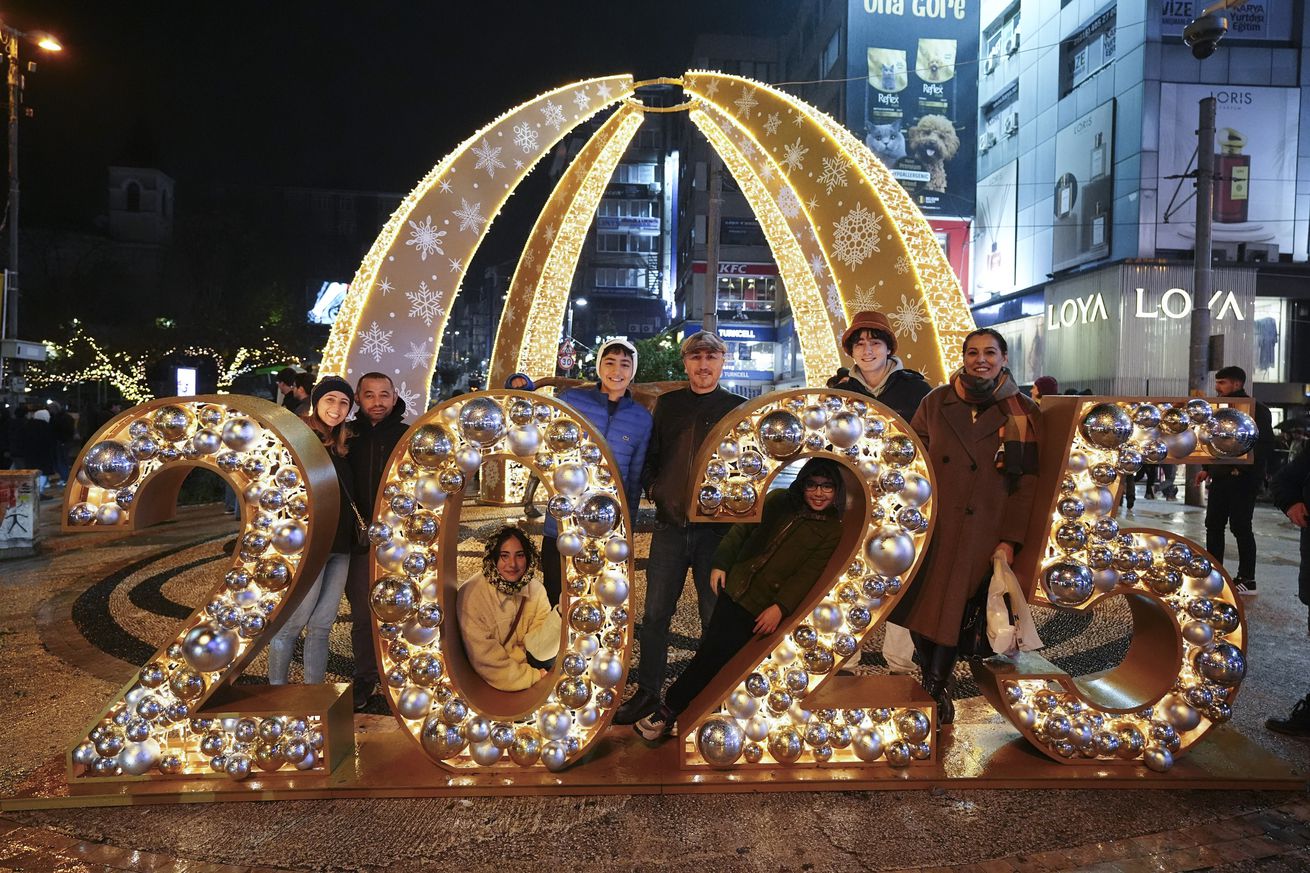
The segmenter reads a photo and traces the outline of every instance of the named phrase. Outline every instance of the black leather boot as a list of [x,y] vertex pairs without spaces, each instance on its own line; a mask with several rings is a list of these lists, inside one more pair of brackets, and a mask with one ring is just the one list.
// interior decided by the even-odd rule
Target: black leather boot
[[952,724],[955,712],[951,692],[951,682],[955,662],[956,648],[939,645],[916,633],[912,635],[921,664],[921,685],[937,703],[937,726]]

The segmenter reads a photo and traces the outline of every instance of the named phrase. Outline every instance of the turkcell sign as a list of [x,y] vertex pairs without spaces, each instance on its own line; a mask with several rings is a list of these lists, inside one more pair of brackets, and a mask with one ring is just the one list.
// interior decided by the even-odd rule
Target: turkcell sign
[[[720,322],[716,332],[719,337],[727,341],[744,342],[776,342],[777,331],[776,327],[771,325],[742,325]],[[702,326],[698,323],[688,323],[684,329],[684,336],[688,336],[700,330]]]

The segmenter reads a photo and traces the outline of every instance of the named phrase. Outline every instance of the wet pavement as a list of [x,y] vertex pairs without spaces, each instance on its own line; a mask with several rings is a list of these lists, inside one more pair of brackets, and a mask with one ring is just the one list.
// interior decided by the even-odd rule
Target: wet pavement
[[[914,791],[657,796],[375,799],[0,812],[0,870],[502,870],[506,868],[616,870],[962,869],[967,870],[1310,870],[1310,801],[1304,792],[1036,790],[932,790]],[[0,796],[10,795],[74,742],[78,733],[204,593],[207,575],[224,566],[222,548],[237,526],[218,506],[182,508],[175,521],[135,535],[60,535],[51,500],[44,513],[46,540],[39,556],[0,563],[0,745],[6,765],[0,772]],[[1310,773],[1310,742],[1269,733],[1262,724],[1269,715],[1284,716],[1310,688],[1306,608],[1296,599],[1297,534],[1275,509],[1258,507],[1259,596],[1246,599],[1249,670],[1234,706],[1233,729],[1304,773]],[[1075,674],[1124,650],[1127,635],[1125,610],[1061,633],[1063,616],[1049,617],[1048,656]],[[1159,527],[1203,541],[1202,510],[1141,498],[1124,525]],[[685,596],[675,623],[675,667],[686,658],[695,632],[694,601]],[[994,714],[971,689],[961,688],[960,721],[987,721]],[[462,535],[471,537],[509,513],[467,507]],[[349,636],[342,622],[334,633],[329,672],[348,672]],[[884,670],[875,640],[861,660],[861,672]],[[391,720],[379,714],[356,716],[362,729]],[[261,656],[246,674],[260,678],[267,667]],[[472,542],[461,547],[461,562],[476,559]]]

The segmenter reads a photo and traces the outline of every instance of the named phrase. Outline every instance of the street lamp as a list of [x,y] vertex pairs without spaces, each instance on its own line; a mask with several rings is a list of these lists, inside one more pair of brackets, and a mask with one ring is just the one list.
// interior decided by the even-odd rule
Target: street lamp
[[584,308],[588,305],[588,301],[584,298],[578,298],[570,302],[566,329],[566,339],[572,340],[573,336],[574,310],[575,306]]
[[[17,320],[18,298],[17,278],[18,268],[19,227],[18,111],[23,81],[19,58],[19,45],[25,38],[47,52],[61,52],[64,46],[54,37],[43,32],[23,32],[0,20],[0,48],[7,58],[8,112],[8,164],[9,198],[6,219],[9,231],[7,268],[0,305],[0,340],[17,338]],[[0,354],[0,390],[5,390],[4,354]]]

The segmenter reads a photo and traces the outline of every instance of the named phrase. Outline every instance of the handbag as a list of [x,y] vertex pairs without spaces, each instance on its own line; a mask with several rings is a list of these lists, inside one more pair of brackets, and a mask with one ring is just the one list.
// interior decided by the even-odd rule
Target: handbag
[[987,658],[995,654],[988,639],[986,615],[986,606],[991,574],[979,584],[976,591],[965,604],[957,646],[958,657],[966,659]]

